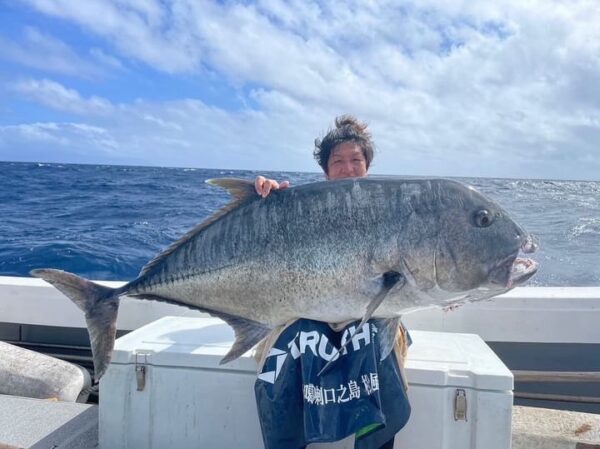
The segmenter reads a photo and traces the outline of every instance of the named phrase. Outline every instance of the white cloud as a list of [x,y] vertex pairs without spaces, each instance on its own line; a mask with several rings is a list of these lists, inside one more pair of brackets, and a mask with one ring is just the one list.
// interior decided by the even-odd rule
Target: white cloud
[[[194,70],[198,67],[199,57],[198,50],[188,29],[181,29],[178,22],[185,17],[177,16],[157,2],[145,2],[130,0],[122,0],[113,2],[101,0],[89,0],[74,7],[70,0],[29,0],[26,2],[41,12],[74,22],[87,30],[107,39],[124,55],[135,58],[161,70],[171,73]],[[176,1],[173,8],[177,8],[178,4]]]
[[111,132],[100,127],[82,123],[65,123],[47,122],[4,126],[0,126],[0,155],[2,160],[27,161],[39,161],[84,163],[89,162],[105,163],[110,159],[112,163],[135,164],[140,164],[142,160],[122,153],[119,149],[119,142],[113,139]]
[[21,35],[9,40],[0,37],[0,60],[6,60],[18,63],[28,67],[48,72],[88,78],[98,78],[106,74],[103,68],[82,58],[65,43],[59,39],[32,27],[26,27]]
[[121,71],[126,70],[126,69],[122,62],[117,58],[112,55],[108,54],[103,50],[99,48],[92,48],[89,52],[90,56],[94,59],[100,64],[108,69],[111,69]]
[[55,123],[31,123],[33,124],[11,125],[0,128],[3,138],[3,139],[9,139],[10,137],[17,138],[22,137],[26,141],[37,141],[42,142],[63,144],[68,143],[66,139],[61,137],[57,131],[59,131],[59,125]]
[[[496,4],[480,1],[356,2],[333,4],[295,0],[260,0],[256,3],[122,0],[113,1],[89,0],[75,8],[66,0],[28,0],[37,11],[69,21],[108,41],[119,56],[145,63],[157,70],[180,75],[208,70],[239,88],[246,106],[233,112],[211,107],[198,99],[175,101],[162,105],[141,101],[112,112],[120,121],[98,118],[122,149],[142,157],[145,150],[149,161],[163,160],[186,165],[305,169],[317,168],[309,157],[313,138],[325,131],[335,115],[350,112],[370,122],[380,151],[374,168],[382,172],[492,176],[547,176],[596,177],[600,164],[600,84],[594,81],[600,77],[600,8],[588,1],[506,1]],[[71,101],[48,103],[58,107],[80,103],[92,110],[91,99],[76,98]],[[162,157],[157,148],[173,148],[174,156]],[[68,88],[66,92],[51,92],[57,98],[68,98]],[[571,175],[561,175],[562,171],[571,170]]]
[[59,111],[69,112],[84,115],[102,115],[110,113],[113,109],[113,105],[106,99],[95,96],[88,98],[83,98],[76,90],[67,88],[59,83],[46,79],[41,80],[31,80],[18,82],[13,85],[12,89],[29,98]]

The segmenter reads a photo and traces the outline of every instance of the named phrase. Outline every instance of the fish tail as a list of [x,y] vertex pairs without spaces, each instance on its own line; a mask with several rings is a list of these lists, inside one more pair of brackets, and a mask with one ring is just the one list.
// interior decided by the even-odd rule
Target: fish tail
[[80,309],[84,311],[91,344],[95,374],[94,378],[97,382],[108,368],[116,336],[116,324],[119,302],[119,295],[123,293],[123,288],[115,289],[100,285],[65,271],[53,269],[36,269],[29,272],[32,276],[40,278],[51,284],[73,301]]

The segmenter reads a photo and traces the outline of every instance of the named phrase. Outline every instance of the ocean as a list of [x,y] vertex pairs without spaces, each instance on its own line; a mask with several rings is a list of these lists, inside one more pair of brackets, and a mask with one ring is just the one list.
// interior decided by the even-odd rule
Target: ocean
[[[289,179],[293,185],[323,180],[322,174],[315,173],[280,172],[120,166],[0,162],[0,276],[27,276],[32,268],[51,267],[71,271],[87,278],[107,280],[129,280],[135,278],[144,264],[158,252],[228,202],[228,194],[204,182],[208,179],[218,177],[233,177],[253,179],[258,173],[279,180]],[[538,237],[540,248],[533,257],[540,263],[540,272],[527,284],[533,286],[600,286],[600,182],[512,179],[456,178],[474,186],[501,204],[519,224]]]

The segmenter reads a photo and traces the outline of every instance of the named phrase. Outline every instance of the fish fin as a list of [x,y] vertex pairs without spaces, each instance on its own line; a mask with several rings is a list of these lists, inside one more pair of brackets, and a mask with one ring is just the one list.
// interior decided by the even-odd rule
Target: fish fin
[[393,350],[396,342],[396,339],[400,323],[400,318],[390,318],[381,320],[378,333],[378,337],[380,349],[380,360],[385,360],[390,354]]
[[252,348],[272,331],[272,328],[264,324],[251,320],[219,312],[209,311],[210,314],[223,320],[233,328],[235,335],[235,341],[231,348],[220,362],[221,365],[236,359]]
[[[200,311],[211,315],[224,321],[233,328],[236,339],[230,350],[219,363],[222,364],[229,362],[239,357],[249,350],[270,333],[273,329],[271,327],[255,321],[205,308],[194,306],[186,306],[191,309]],[[187,305],[156,295],[144,293],[138,294],[131,294],[126,296],[138,299],[152,300],[169,303],[181,306]]]
[[185,234],[158,254],[152,259],[142,268],[138,277],[144,276],[180,247],[192,239],[204,229],[246,201],[259,198],[256,192],[253,181],[230,178],[218,178],[205,181],[212,185],[218,186],[226,190],[232,195],[234,199],[205,220],[195,226]]
[[73,301],[84,312],[91,344],[94,367],[94,378],[97,382],[102,376],[109,365],[116,336],[116,324],[119,302],[119,297],[125,287],[114,289],[97,284],[65,271],[53,269],[37,269],[30,272],[32,276],[40,278],[51,284]]
[[233,201],[243,201],[249,198],[254,198],[258,196],[256,191],[254,182],[251,181],[233,178],[214,178],[206,181],[207,184],[220,187],[225,190],[236,200]]
[[382,285],[380,290],[378,293],[368,305],[366,312],[357,329],[361,328],[371,317],[375,311],[381,304],[389,292],[393,287],[398,285],[402,286],[406,281],[404,277],[401,273],[394,271],[388,271],[382,275]]
[[332,357],[324,367],[320,371],[318,374],[319,376],[326,372],[332,364],[338,357],[338,355],[349,343],[357,332],[363,327],[383,301],[391,289],[398,284],[402,285],[406,282],[404,277],[401,273],[394,271],[390,271],[383,273],[382,278],[381,287],[379,291],[368,305],[365,314],[353,333],[340,348],[336,350]]

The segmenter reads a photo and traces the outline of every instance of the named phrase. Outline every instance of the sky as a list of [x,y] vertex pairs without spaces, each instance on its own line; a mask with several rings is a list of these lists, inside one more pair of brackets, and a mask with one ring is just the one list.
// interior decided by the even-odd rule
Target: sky
[[209,1],[193,0],[0,0],[0,160],[294,171],[320,171],[312,156],[315,138],[324,136],[338,114],[351,114],[368,123],[377,147],[371,173],[380,174],[600,180],[600,4],[595,0],[484,0],[352,1],[328,2],[305,0]]

